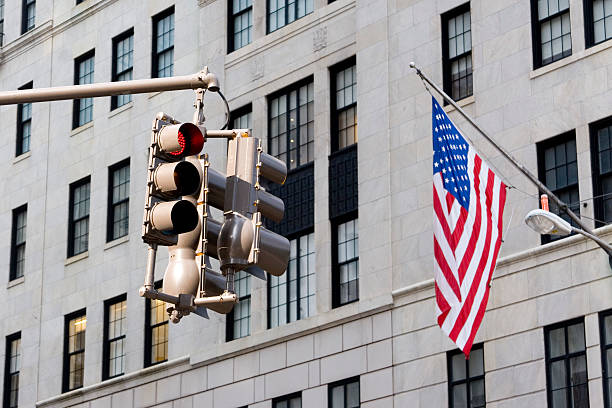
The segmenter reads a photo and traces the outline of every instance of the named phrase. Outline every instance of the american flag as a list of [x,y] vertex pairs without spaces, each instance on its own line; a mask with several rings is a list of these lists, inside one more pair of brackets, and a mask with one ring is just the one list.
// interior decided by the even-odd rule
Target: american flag
[[442,330],[468,357],[473,341],[484,315],[489,293],[489,285],[500,247],[503,222],[503,212],[506,196],[506,186],[489,168],[459,132],[436,100],[432,96],[433,171],[434,241],[436,310],[438,323]]

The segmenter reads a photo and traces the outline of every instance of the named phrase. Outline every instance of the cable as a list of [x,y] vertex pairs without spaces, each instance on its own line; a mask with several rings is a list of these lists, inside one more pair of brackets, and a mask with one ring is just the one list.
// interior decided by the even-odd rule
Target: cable
[[224,126],[220,129],[223,130],[228,129],[230,118],[230,112],[229,105],[226,99],[220,89],[217,92],[220,96],[224,102],[226,111],[226,120]]

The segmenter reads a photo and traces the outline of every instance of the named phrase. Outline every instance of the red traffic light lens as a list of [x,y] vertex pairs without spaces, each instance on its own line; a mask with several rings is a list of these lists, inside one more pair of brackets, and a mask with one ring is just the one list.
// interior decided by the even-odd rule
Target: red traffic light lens
[[179,128],[177,134],[177,139],[181,149],[169,153],[169,154],[176,157],[180,157],[190,155],[194,155],[200,153],[204,144],[204,136],[198,127],[190,123],[184,123]]

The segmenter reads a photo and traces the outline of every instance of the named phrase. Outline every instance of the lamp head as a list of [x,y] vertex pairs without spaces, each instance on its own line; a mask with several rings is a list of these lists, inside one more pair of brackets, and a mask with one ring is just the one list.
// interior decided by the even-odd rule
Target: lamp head
[[540,234],[562,235],[569,235],[572,231],[572,226],[566,221],[557,215],[548,211],[540,209],[535,209],[528,213],[525,218],[525,223],[532,229]]

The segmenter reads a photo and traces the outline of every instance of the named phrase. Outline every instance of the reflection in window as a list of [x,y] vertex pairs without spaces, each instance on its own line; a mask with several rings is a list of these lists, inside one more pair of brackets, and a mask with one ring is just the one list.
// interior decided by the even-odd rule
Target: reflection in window
[[66,354],[64,364],[64,392],[83,387],[85,346],[85,338],[87,319],[84,311],[70,316],[66,316],[66,346],[65,344]]
[[454,408],[472,408],[485,407],[485,386],[483,344],[472,347],[468,360],[461,350],[456,350],[449,353],[447,357],[448,361],[449,381],[449,407]]

